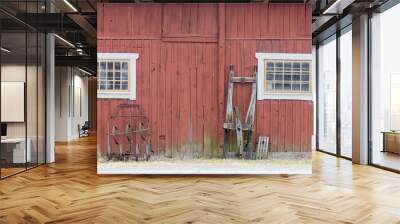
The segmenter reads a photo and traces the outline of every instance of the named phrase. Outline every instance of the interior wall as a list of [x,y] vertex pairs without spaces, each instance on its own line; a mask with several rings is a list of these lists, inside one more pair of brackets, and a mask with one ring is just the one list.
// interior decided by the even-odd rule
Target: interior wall
[[[13,64],[5,64],[0,68],[2,69],[1,73],[2,77],[1,76],[1,81],[8,82],[13,81],[24,82],[26,83],[25,77],[26,75],[26,69],[25,65]],[[7,137],[25,137],[25,122],[7,122]],[[27,99],[27,103],[29,103],[28,107],[35,109],[37,107],[36,100],[37,102],[36,95],[36,88],[28,88],[36,85],[36,79],[31,79],[28,75]],[[28,122],[37,120],[37,113],[27,113],[27,118]],[[28,64],[27,70],[28,74],[35,73],[36,75],[36,66],[29,66]],[[32,125],[28,125],[28,133],[31,133],[36,130],[36,124]]]
[[55,67],[55,87],[56,85],[55,92],[55,122],[56,126],[55,131],[55,141],[67,141],[68,139],[69,128],[68,121],[70,115],[69,112],[69,90],[70,78],[68,70],[68,67]]
[[79,137],[78,126],[78,125],[82,126],[88,119],[88,77],[83,77],[81,73],[75,69],[74,68],[73,75],[74,78],[73,83],[73,97],[72,95],[73,102],[71,126],[71,132],[72,138],[76,138]]
[[88,77],[77,69],[72,67],[56,67],[55,72],[55,86],[56,84],[55,93],[55,122],[56,126],[55,141],[67,141],[79,138],[78,125],[83,125],[85,121],[88,121],[89,115],[88,107],[89,103],[88,82]]

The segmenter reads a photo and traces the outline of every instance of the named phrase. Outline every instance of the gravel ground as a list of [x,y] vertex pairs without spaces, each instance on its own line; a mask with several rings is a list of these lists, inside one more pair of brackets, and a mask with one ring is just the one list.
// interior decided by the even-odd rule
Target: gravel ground
[[197,160],[170,160],[160,161],[138,162],[134,162],[130,161],[126,162],[114,162],[110,161],[106,162],[98,162],[97,169],[98,174],[311,174],[312,170],[311,159],[287,160],[249,160],[227,159],[199,159]]

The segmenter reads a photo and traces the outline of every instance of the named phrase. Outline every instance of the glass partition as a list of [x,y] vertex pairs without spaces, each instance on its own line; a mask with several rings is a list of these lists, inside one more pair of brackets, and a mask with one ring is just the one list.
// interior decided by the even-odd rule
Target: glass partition
[[28,168],[33,167],[37,165],[38,151],[38,143],[37,139],[38,125],[38,106],[37,108],[38,102],[38,87],[37,89],[38,79],[38,47],[37,49],[38,41],[38,36],[36,32],[28,31],[27,36],[27,53],[28,51],[27,72],[26,102],[27,106],[26,108],[27,114],[27,150],[32,152],[30,154],[31,159],[27,164]]
[[336,154],[336,84],[336,37],[334,36],[318,47],[318,134],[317,132],[318,140],[318,149],[327,152]]
[[1,33],[1,44],[2,48],[1,65],[1,104],[0,108],[1,112],[1,126],[2,132],[0,149],[1,151],[1,162],[2,160],[1,173],[2,177],[6,177],[25,170],[26,168],[26,162],[31,162],[31,151],[27,150],[28,145],[26,139],[27,130],[26,121],[26,100],[26,76],[27,72],[26,59],[27,59],[26,36],[26,32]]
[[[0,99],[1,136],[0,153],[0,177],[1,179],[37,166],[45,162],[45,63],[46,57],[45,46],[46,42],[45,35],[39,31],[5,13],[0,12],[0,45],[1,49],[0,66],[0,83],[1,96]],[[5,2],[1,1],[0,7],[10,7],[15,9],[20,17],[25,12],[34,13],[43,12],[44,1],[35,1],[29,2],[23,1]]]
[[400,20],[400,3],[392,8],[380,14],[374,15],[371,20],[372,42],[372,55],[371,92],[371,109],[370,113],[371,127],[372,152],[371,159],[373,164],[384,167],[400,171],[400,76],[400,71],[398,55],[400,51],[400,30],[395,28]]
[[341,155],[348,158],[352,158],[352,32],[351,26],[342,32],[340,39],[340,122],[341,122],[340,126],[341,144],[340,151]]

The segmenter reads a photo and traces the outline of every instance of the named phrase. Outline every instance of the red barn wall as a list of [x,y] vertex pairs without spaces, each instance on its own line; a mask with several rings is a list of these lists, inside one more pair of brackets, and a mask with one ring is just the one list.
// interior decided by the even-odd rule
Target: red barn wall
[[[137,68],[137,103],[142,105],[150,120],[153,146],[156,150],[163,144],[169,148],[176,149],[190,143],[194,143],[200,147],[207,148],[217,144],[222,147],[223,131],[222,126],[225,117],[228,70],[230,64],[235,65],[235,73],[252,76],[252,66],[256,63],[255,52],[276,53],[311,53],[311,5],[294,3],[290,4],[114,4],[98,4],[98,52],[138,53]],[[256,103],[256,136],[263,135],[270,137],[270,151],[311,151],[311,141],[313,130],[313,101],[277,100],[263,100]],[[106,150],[107,122],[112,107],[126,100],[98,99],[98,144],[101,150]],[[250,85],[234,87],[234,105],[239,105],[243,115],[247,109],[251,90]],[[165,135],[165,143],[159,141]]]

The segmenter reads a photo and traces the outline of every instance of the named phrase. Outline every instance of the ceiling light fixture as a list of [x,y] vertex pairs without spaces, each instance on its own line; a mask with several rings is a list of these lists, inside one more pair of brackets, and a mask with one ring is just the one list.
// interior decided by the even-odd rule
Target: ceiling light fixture
[[64,0],[64,3],[68,5],[74,12],[78,12],[78,11],[68,0]]
[[78,67],[78,71],[79,70],[84,73],[90,76],[91,76],[93,75],[89,72],[85,70]]
[[1,51],[3,51],[7,53],[10,53],[12,51],[4,47],[1,47],[1,49],[0,47]]
[[74,45],[70,42],[60,36],[56,34],[53,35],[68,45],[73,48],[75,48],[75,45]]

